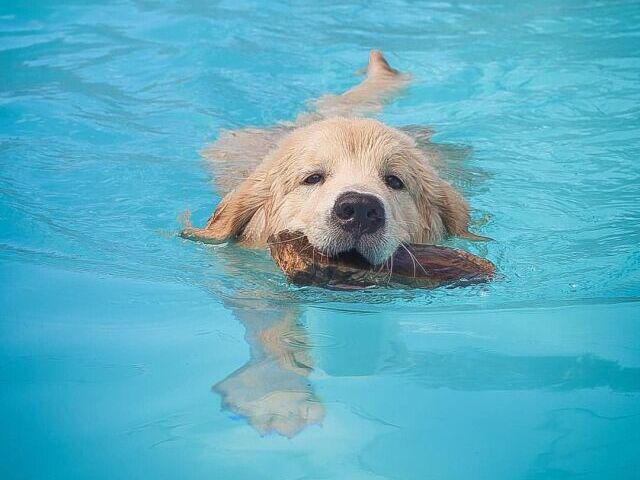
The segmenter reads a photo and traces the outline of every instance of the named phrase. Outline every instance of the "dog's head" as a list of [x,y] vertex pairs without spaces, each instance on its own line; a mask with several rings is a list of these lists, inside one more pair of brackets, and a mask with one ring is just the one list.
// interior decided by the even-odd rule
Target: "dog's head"
[[366,119],[333,118],[302,127],[289,134],[254,173],[235,190],[224,198],[207,226],[221,238],[240,237],[250,242],[266,240],[270,235],[285,230],[302,232],[316,248],[330,255],[356,250],[374,265],[385,261],[404,243],[432,243],[447,235],[460,235],[467,232],[468,210],[466,203],[450,185],[439,178],[410,137],[377,121]]

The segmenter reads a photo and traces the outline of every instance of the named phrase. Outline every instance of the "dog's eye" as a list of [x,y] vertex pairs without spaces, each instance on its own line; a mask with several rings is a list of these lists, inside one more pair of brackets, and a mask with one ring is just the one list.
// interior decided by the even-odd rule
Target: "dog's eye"
[[308,185],[312,185],[321,182],[324,178],[323,174],[315,173],[305,178],[304,183]]
[[403,183],[397,176],[393,175],[388,175],[384,177],[384,179],[385,183],[391,188],[395,190],[400,190],[404,188],[404,184]]

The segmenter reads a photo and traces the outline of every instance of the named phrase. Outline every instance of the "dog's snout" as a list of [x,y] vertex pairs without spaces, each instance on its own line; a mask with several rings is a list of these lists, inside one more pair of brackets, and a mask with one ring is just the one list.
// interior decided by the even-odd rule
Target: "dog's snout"
[[372,195],[355,192],[345,192],[339,196],[334,205],[333,214],[336,223],[345,231],[356,234],[365,234],[374,233],[384,226],[385,220],[385,216],[384,207],[379,199]]

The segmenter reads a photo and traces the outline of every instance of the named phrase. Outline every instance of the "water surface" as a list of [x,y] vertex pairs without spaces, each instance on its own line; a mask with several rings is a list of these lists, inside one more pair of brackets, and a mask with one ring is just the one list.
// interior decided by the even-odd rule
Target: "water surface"
[[[0,477],[10,479],[138,478],[357,479],[463,479],[636,478],[640,464],[640,328],[640,102],[640,9],[637,2],[393,2],[378,5],[350,2],[180,2],[124,1],[4,2],[0,11],[0,401],[3,423],[0,435]],[[474,231],[497,239],[490,244],[452,243],[496,262],[501,278],[490,285],[431,291],[389,290],[349,293],[289,287],[264,253],[186,243],[177,238],[178,216],[187,208],[201,225],[219,199],[210,182],[216,173],[198,155],[223,129],[270,125],[295,117],[313,97],[350,88],[371,47],[383,49],[394,67],[413,73],[414,84],[379,117],[393,126],[422,125],[435,129],[434,142],[458,159],[457,184],[471,202]],[[272,384],[303,393],[324,420],[291,437],[259,434],[233,402],[222,404],[224,389],[248,370],[265,367]],[[280,351],[299,362],[292,372],[252,341],[267,330]],[[272,398],[273,392],[260,390],[255,398]]]

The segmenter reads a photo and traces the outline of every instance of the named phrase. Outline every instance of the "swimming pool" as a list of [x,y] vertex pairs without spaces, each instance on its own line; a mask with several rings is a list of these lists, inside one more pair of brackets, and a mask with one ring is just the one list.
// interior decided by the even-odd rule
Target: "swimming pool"
[[[350,2],[290,4],[286,2],[159,2],[142,0],[110,2],[63,1],[4,5],[0,16],[1,142],[0,193],[0,379],[1,383],[0,478],[13,479],[216,478],[223,479],[465,479],[634,478],[640,467],[640,212],[639,7],[637,2],[385,2],[384,6]],[[380,115],[390,125],[427,125],[435,129],[434,142],[460,161],[459,184],[471,202],[474,231],[497,239],[490,244],[452,243],[496,262],[501,277],[489,285],[433,291],[385,290],[349,293],[289,287],[265,254],[231,247],[205,247],[177,239],[178,217],[187,208],[201,225],[219,199],[209,183],[213,173],[197,153],[226,128],[267,125],[292,118],[310,98],[351,87],[372,46],[382,49],[395,67],[413,73],[415,83]],[[250,409],[259,428],[276,385],[300,394],[310,424],[291,437],[258,434],[245,417]],[[272,352],[256,348],[254,339],[266,332],[291,364],[281,365]],[[242,382],[248,370],[263,378],[272,375],[259,392]]]

